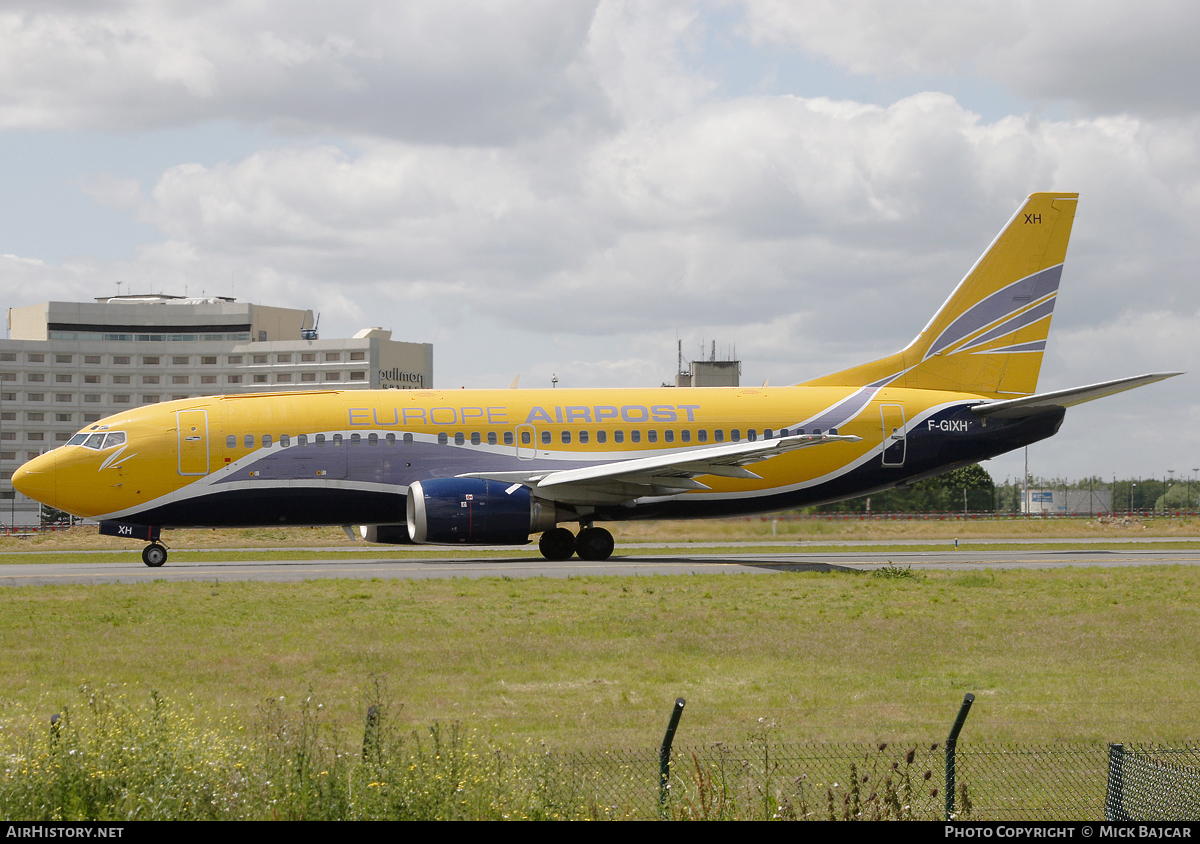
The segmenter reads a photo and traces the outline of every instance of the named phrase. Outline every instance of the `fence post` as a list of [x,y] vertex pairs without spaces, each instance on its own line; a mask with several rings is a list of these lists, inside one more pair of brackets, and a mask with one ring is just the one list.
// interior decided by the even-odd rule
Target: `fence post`
[[660,792],[659,796],[660,808],[660,813],[664,812],[669,794],[671,750],[674,736],[686,701],[681,697],[676,699],[666,732],[661,745],[659,754],[660,768]]
[[1132,820],[1124,808],[1123,785],[1123,769],[1124,751],[1123,744],[1117,743],[1108,744],[1109,754],[1108,777],[1105,797],[1104,810],[1105,819],[1111,821],[1122,821],[1126,822]]
[[945,801],[946,821],[952,820],[955,810],[955,780],[956,742],[975,697],[972,693],[966,693],[945,745],[945,774],[946,778]]

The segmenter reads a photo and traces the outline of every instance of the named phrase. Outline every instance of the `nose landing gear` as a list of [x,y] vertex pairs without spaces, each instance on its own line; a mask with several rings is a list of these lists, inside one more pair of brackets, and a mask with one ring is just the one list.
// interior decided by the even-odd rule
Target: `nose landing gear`
[[149,567],[161,567],[166,561],[168,556],[167,549],[160,544],[154,543],[145,547],[142,552],[142,559],[145,565]]
[[582,560],[595,561],[603,561],[610,557],[614,548],[614,540],[610,532],[604,529],[589,526],[582,528],[577,536],[572,535],[571,531],[565,528],[557,527],[544,532],[539,542],[539,550],[546,559],[557,561],[566,560],[576,553]]

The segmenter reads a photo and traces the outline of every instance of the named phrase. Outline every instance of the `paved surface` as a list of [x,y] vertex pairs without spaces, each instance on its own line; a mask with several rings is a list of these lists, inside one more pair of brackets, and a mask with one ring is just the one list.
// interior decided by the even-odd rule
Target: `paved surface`
[[671,575],[697,573],[750,573],[767,574],[791,571],[868,571],[888,565],[950,570],[1083,567],[1110,567],[1200,564],[1200,545],[1194,550],[1173,551],[1120,549],[979,551],[895,552],[880,553],[857,551],[808,554],[796,551],[782,553],[643,556],[622,547],[612,559],[602,562],[581,561],[549,562],[538,556],[496,559],[387,559],[190,562],[171,561],[158,570],[143,566],[137,552],[131,552],[129,562],[87,562],[56,564],[0,564],[0,586],[39,585],[55,583],[131,583],[157,580],[293,582],[329,578],[388,578],[411,579],[463,577],[556,577],[616,575]]

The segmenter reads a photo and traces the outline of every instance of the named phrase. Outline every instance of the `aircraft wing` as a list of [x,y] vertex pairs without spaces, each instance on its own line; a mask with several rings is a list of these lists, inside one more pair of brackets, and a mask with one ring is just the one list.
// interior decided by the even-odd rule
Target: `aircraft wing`
[[518,483],[531,487],[538,497],[567,503],[582,504],[619,503],[650,495],[674,495],[693,490],[702,490],[711,488],[694,478],[706,475],[735,478],[758,479],[758,475],[743,467],[798,449],[838,442],[856,442],[862,438],[853,435],[807,434],[747,442],[733,443],[557,471],[469,473],[458,476]]
[[1179,372],[1167,372],[1142,375],[1080,387],[1029,396],[1010,400],[990,401],[974,405],[971,409],[975,414],[983,417],[1016,418],[1036,415],[1050,409],[1069,407],[1183,374]]

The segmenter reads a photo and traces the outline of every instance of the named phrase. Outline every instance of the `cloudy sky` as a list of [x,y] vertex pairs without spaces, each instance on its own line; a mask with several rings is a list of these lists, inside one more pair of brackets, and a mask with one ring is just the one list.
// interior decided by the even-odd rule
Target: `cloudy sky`
[[[344,336],[371,324],[435,346],[435,384],[444,387],[505,386],[519,372],[524,386],[651,386],[674,378],[677,338],[690,358],[711,342],[744,360],[743,383],[789,384],[897,350],[915,335],[1029,191],[1075,191],[1082,194],[1040,386],[1049,390],[1151,371],[1199,370],[1200,260],[1200,6],[1192,2],[874,2],[870,0],[365,2],[146,2],[46,0],[0,3],[0,283],[8,307],[126,292],[205,293],[320,311],[323,336]],[[1043,476],[1188,475],[1200,464],[1200,401],[1193,374],[1072,410],[1058,438],[1030,449],[1031,471]],[[987,464],[997,481],[1021,471],[1018,457]]]

